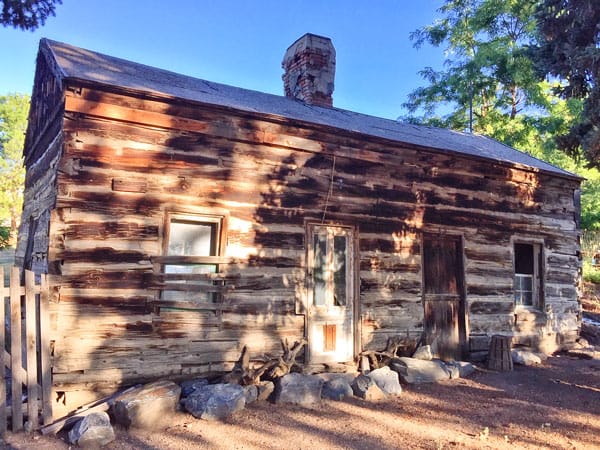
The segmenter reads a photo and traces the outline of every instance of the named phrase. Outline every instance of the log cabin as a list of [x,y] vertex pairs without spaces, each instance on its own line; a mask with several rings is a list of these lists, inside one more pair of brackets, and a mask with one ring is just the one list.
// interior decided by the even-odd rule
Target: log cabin
[[308,367],[352,363],[362,351],[382,349],[390,337],[399,337],[413,348],[420,343],[435,343],[441,358],[485,357],[492,334],[511,335],[514,342],[548,350],[576,340],[580,324],[578,285],[580,274],[579,217],[580,177],[484,136],[404,123],[335,108],[332,101],[336,54],[330,39],[308,33],[288,48],[283,60],[283,97],[193,78],[45,39],[40,42],[24,156],[26,171],[25,199],[17,251],[19,266],[50,275],[52,375],[54,389],[60,394],[165,378],[193,377],[230,370],[245,344],[254,358],[279,352],[281,340],[308,340],[301,361]]

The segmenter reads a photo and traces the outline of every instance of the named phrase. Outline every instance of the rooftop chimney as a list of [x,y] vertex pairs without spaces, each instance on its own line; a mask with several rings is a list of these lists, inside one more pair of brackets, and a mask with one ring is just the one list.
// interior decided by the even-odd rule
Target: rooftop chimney
[[285,96],[299,100],[312,105],[332,107],[333,103],[332,95],[334,88],[335,66],[335,51],[331,39],[307,33],[292,44],[287,50],[283,59],[282,66],[284,70],[283,76]]

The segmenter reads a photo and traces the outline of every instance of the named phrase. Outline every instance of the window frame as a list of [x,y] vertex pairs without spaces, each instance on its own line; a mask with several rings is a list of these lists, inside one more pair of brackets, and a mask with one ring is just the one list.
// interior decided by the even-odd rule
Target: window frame
[[[543,240],[516,238],[511,241],[512,247],[512,298],[515,309],[542,311],[545,304],[544,291],[545,275],[545,246]],[[531,245],[533,266],[532,274],[517,272],[517,258],[516,245]],[[531,291],[524,289],[517,289],[517,277],[521,280],[531,278]],[[517,294],[521,292],[520,299],[524,298],[522,294],[531,292],[531,304],[526,304],[517,301]]]
[[[165,217],[162,247],[162,256],[169,258],[175,258],[181,256],[182,262],[162,262],[158,269],[160,274],[165,275],[169,275],[166,271],[168,266],[174,266],[215,265],[215,275],[220,272],[220,261],[225,253],[227,240],[227,216],[224,214],[218,214],[199,212],[166,212]],[[216,229],[211,235],[211,239],[216,239],[216,243],[211,241],[209,255],[169,255],[169,246],[172,229],[171,224],[175,221],[193,223],[200,225],[215,225]],[[162,297],[164,292],[173,291],[165,287],[158,294],[158,299],[162,308],[200,310],[205,308],[198,305],[198,301],[191,303],[189,308],[185,308],[180,305],[190,301],[185,299],[180,300],[166,300]],[[206,292],[206,306],[221,302],[221,294],[216,292]],[[222,284],[217,275],[213,284],[218,285]],[[208,258],[208,262],[194,261],[194,259],[201,259]],[[168,306],[166,303],[173,301],[174,306]],[[177,284],[177,281],[172,281],[171,285]]]

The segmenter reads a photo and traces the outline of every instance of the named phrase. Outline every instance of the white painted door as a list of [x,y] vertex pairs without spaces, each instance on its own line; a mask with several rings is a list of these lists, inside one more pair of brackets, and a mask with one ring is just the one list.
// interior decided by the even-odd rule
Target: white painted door
[[353,256],[354,234],[353,229],[348,227],[321,225],[310,225],[308,236],[308,324],[309,362],[314,363],[337,362],[350,362],[354,356],[354,265]]

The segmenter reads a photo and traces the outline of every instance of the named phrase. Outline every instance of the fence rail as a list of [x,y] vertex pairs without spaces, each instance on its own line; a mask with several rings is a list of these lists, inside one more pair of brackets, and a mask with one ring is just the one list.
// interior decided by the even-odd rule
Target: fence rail
[[29,430],[37,429],[40,424],[40,418],[45,425],[52,419],[51,400],[51,379],[48,310],[49,293],[46,275],[38,276],[40,282],[36,283],[36,274],[25,270],[22,283],[19,267],[10,267],[10,278],[7,286],[4,277],[5,268],[0,265],[0,297],[0,314],[4,325],[0,327],[0,379],[0,433],[5,434],[10,419],[13,431],[21,430],[26,425]]

